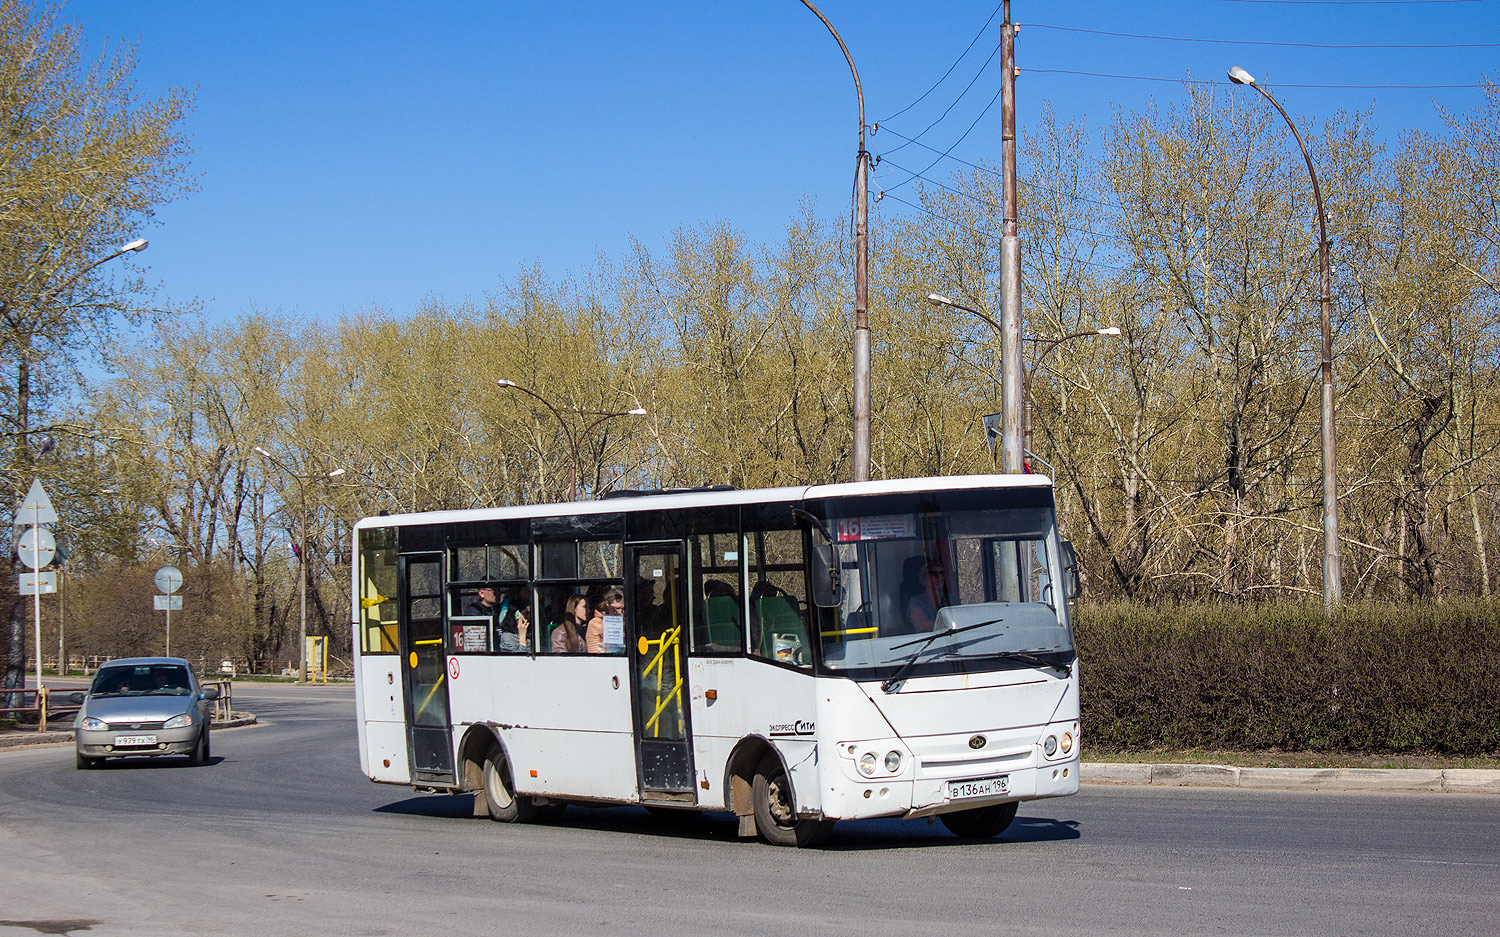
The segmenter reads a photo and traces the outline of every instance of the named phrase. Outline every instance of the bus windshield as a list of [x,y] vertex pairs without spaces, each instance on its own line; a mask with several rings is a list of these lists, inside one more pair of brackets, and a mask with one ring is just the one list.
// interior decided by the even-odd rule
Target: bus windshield
[[835,621],[822,632],[822,663],[831,672],[867,679],[903,674],[926,675],[1042,665],[1062,669],[1072,666],[1073,647],[1060,580],[1053,509],[1047,493],[1003,492],[951,492],[824,502],[823,506],[841,575],[842,592]]

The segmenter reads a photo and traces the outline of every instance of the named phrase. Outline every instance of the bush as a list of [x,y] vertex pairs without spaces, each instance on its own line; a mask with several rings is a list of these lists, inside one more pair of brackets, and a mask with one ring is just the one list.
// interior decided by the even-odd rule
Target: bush
[[1081,663],[1083,723],[1088,742],[1104,748],[1151,749],[1305,750],[1482,755],[1500,753],[1500,630],[1494,602],[1464,601],[1435,604],[1353,603],[1329,618],[1314,603],[1255,606],[1204,605],[1169,607],[1083,605],[1078,612],[1077,641]]

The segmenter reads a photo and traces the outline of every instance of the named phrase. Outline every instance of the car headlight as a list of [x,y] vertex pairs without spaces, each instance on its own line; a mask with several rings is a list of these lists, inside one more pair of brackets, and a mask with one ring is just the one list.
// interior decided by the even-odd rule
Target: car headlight
[[90,716],[81,719],[80,728],[87,730],[104,730],[108,728],[108,724],[104,721],[96,717]]
[[1044,752],[1047,757],[1051,757],[1057,752],[1058,741],[1057,737],[1053,735],[1049,735],[1044,739],[1043,746]]
[[867,777],[871,777],[876,773],[877,763],[877,756],[872,752],[866,752],[859,757],[857,764],[858,770],[863,775]]
[[901,767],[902,757],[900,752],[894,750],[887,753],[884,760],[884,766],[887,772],[892,773],[897,773]]
[[1060,748],[1063,754],[1069,754],[1073,747],[1074,740],[1071,732],[1065,732],[1061,738]]
[[166,720],[163,724],[163,729],[172,729],[185,727],[194,723],[191,715],[187,713],[183,713]]

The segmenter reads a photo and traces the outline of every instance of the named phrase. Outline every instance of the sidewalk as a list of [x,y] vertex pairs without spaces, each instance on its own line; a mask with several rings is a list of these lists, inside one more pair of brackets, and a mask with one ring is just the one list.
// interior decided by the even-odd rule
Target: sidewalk
[[1145,785],[1168,787],[1201,787],[1276,790],[1306,790],[1500,794],[1500,770],[1490,769],[1280,768],[1180,764],[1083,763],[1080,779],[1084,784]]
[[[35,727],[0,728],[0,750],[49,744],[73,743],[74,733],[70,724],[74,716],[70,714],[60,719],[49,719],[49,727],[44,731],[37,731]],[[254,714],[246,712],[233,712],[228,720],[216,720],[211,723],[213,731],[235,728],[257,724],[258,720]]]

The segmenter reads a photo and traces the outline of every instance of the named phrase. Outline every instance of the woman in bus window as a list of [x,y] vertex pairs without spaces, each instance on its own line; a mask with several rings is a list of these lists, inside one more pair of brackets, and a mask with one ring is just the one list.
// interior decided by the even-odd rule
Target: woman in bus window
[[[610,589],[595,606],[595,613],[588,623],[586,634],[586,647],[589,654],[597,654],[616,651],[623,649],[623,622],[624,600],[623,590],[616,587]],[[608,635],[612,640],[606,643],[606,631],[612,632]]]
[[564,620],[551,632],[551,651],[556,654],[581,653],[587,651],[587,637],[590,619],[587,596],[576,592],[566,599]]

